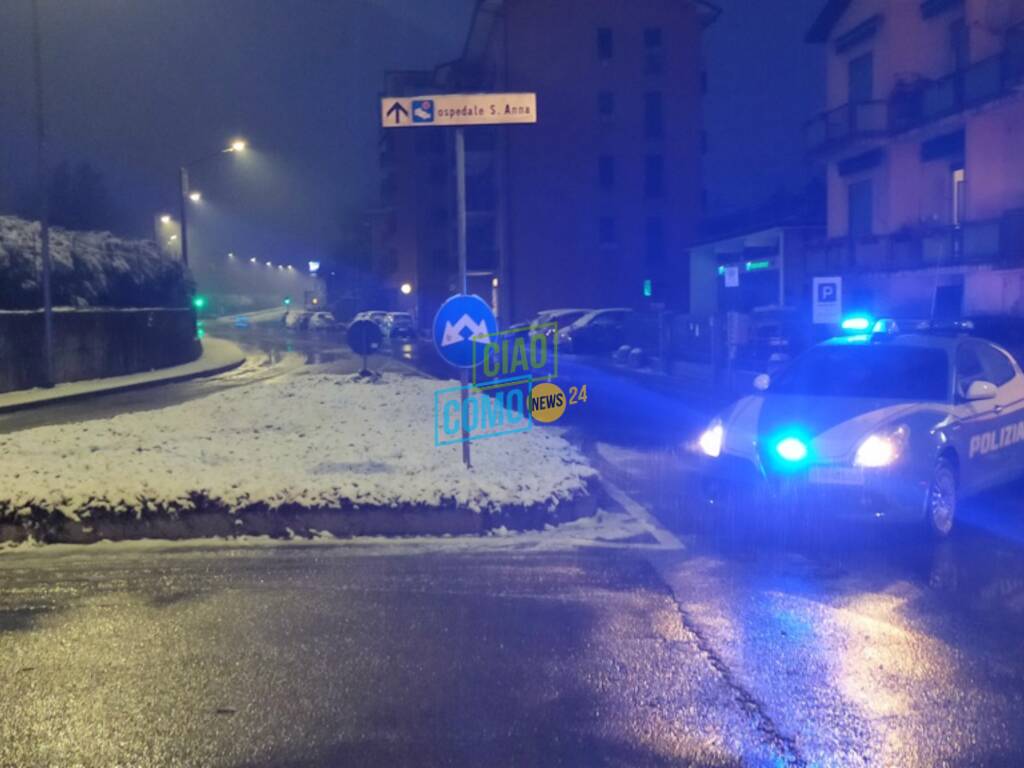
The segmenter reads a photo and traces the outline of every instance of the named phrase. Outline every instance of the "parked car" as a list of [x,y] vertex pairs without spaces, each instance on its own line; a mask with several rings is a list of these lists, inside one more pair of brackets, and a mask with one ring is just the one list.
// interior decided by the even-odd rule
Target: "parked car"
[[503,331],[503,336],[520,334],[532,336],[536,334],[543,334],[550,339],[559,331],[566,328],[592,310],[588,309],[553,309],[542,311],[530,319],[513,325]]
[[390,313],[385,311],[363,311],[356,314],[351,322],[363,320],[368,320],[377,323],[386,336],[389,329]]
[[334,316],[331,312],[323,311],[319,311],[311,314],[307,322],[308,330],[320,331],[333,330],[339,326]]
[[283,320],[285,327],[291,330],[305,330],[308,326],[311,317],[311,313],[301,310],[288,310],[285,314]]
[[414,320],[411,314],[406,312],[391,312],[389,316],[388,324],[389,334],[392,338],[412,339],[416,337],[416,332]]
[[591,311],[585,314],[568,327],[559,330],[559,347],[562,352],[576,354],[602,355],[611,353],[624,343],[627,323],[633,314],[632,310],[625,308],[608,308]]

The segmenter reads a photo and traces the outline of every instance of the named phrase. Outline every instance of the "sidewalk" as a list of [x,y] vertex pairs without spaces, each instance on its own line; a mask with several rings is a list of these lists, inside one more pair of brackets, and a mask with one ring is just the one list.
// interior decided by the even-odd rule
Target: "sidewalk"
[[226,340],[207,337],[202,341],[203,354],[195,361],[178,366],[116,377],[65,383],[51,389],[37,388],[0,394],[0,413],[5,413],[106,394],[122,392],[220,374],[240,366],[245,360],[245,354],[239,346]]

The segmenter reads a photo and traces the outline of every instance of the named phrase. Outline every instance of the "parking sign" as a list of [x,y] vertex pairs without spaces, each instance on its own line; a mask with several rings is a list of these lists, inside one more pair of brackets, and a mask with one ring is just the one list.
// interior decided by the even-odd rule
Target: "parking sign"
[[842,277],[817,277],[813,279],[812,316],[813,324],[840,324],[842,316]]

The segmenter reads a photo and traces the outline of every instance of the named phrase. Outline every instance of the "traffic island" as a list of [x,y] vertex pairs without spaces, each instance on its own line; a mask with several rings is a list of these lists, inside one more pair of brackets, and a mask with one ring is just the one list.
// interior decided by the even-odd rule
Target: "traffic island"
[[452,385],[416,377],[385,373],[377,382],[341,375],[299,374],[257,386],[231,389],[156,411],[121,414],[113,418],[27,430],[0,437],[4,459],[0,498],[0,540],[90,542],[105,539],[169,539],[240,535],[311,536],[323,531],[339,536],[473,534],[494,528],[537,529],[595,513],[600,498],[595,471],[572,445],[543,426],[473,444],[473,469],[463,467],[460,445],[435,445],[435,390]]

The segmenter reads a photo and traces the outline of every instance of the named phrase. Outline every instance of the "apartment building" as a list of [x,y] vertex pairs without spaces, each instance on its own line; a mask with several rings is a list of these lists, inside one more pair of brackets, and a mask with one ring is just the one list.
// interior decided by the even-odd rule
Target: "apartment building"
[[806,125],[806,140],[811,153],[827,165],[828,201],[827,238],[811,259],[815,273],[846,275],[846,307],[896,314],[953,316],[981,312],[1024,312],[1024,23],[1024,0],[828,0],[808,35],[808,41],[827,46],[827,106]]
[[[412,92],[533,91],[538,94],[538,124],[467,130],[468,259],[472,291],[491,298],[504,322],[529,317],[541,309],[564,306],[641,306],[652,301],[685,308],[688,298],[687,251],[701,213],[701,31],[716,14],[712,5],[685,0],[479,0],[462,56],[438,67],[428,77],[411,72],[387,85],[398,95]],[[408,281],[414,289],[406,301],[414,303],[422,321],[455,286],[455,233],[452,138],[443,128],[382,132],[382,164],[385,180],[374,245],[390,291]]]

